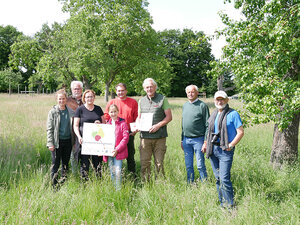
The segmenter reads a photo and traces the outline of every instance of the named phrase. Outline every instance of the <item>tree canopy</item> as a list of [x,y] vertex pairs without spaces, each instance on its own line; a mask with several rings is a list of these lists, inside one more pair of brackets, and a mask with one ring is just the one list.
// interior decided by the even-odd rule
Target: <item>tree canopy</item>
[[4,70],[3,69],[8,67],[9,56],[11,52],[11,45],[17,40],[18,36],[22,35],[22,33],[18,31],[15,27],[9,25],[7,26],[0,26],[0,70]]
[[280,149],[281,153],[277,155],[275,161],[281,163],[284,161],[296,161],[298,153],[298,135],[300,104],[299,61],[300,28],[299,19],[299,10],[300,6],[298,1],[288,0],[276,1],[278,0],[261,0],[257,1],[247,0],[235,0],[235,7],[241,9],[244,18],[239,21],[232,21],[227,14],[221,14],[222,21],[226,25],[225,29],[219,32],[219,35],[225,35],[228,44],[223,50],[223,59],[214,67],[214,71],[217,77],[222,68],[230,68],[234,75],[236,84],[239,88],[248,113],[243,116],[251,123],[263,123],[271,121],[275,121],[275,132],[281,132],[285,140],[289,135],[293,146],[285,146],[279,145],[276,147],[273,142],[273,148]]
[[[183,31],[177,30],[165,30],[159,33],[161,39],[165,45],[168,51],[165,56],[170,62],[171,67],[173,68],[174,76],[171,82],[172,89],[171,92],[171,96],[186,96],[184,87],[188,85],[193,84],[197,85],[203,91],[214,92],[211,90],[210,81],[207,76],[207,71],[210,70],[210,61],[215,60],[211,52],[211,47],[208,41],[208,39],[203,32],[195,32],[189,29],[184,29]],[[216,87],[216,79],[215,81],[213,86]]]
[[[64,44],[62,48],[68,54],[69,62],[69,67],[77,79],[81,79],[89,86],[97,87],[100,89],[105,89],[107,97],[110,86],[115,83],[120,81],[128,83],[129,88],[134,88],[136,92],[141,92],[141,84],[143,79],[150,76],[167,84],[171,77],[170,67],[167,61],[163,56],[164,49],[156,33],[151,26],[152,22],[149,12],[145,8],[146,2],[142,0],[117,1],[109,2],[100,0],[94,1],[76,0],[78,1],[66,1],[64,6],[66,11],[70,12],[71,17],[64,28]],[[161,86],[163,92],[168,92],[169,86]]]

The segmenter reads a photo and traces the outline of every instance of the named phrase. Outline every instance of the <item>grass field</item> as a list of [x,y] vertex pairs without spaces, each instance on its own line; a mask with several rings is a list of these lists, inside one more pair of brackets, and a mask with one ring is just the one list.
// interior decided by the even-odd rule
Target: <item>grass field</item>
[[[232,177],[237,206],[234,210],[229,212],[220,208],[218,201],[213,175],[209,160],[205,160],[209,178],[206,183],[198,182],[194,185],[187,185],[183,152],[180,147],[181,127],[181,107],[186,100],[182,98],[174,98],[168,99],[172,107],[173,120],[168,126],[167,151],[165,161],[166,180],[160,179],[142,185],[139,178],[134,182],[124,174],[122,191],[115,192],[107,169],[105,166],[102,179],[98,179],[91,174],[91,180],[86,183],[81,183],[79,176],[70,174],[69,179],[58,191],[54,191],[50,184],[50,166],[51,158],[50,153],[46,146],[46,125],[47,113],[55,102],[54,95],[37,95],[29,96],[0,94],[0,224],[300,224],[300,164],[280,170],[273,170],[269,163],[271,149],[273,128],[271,124],[260,125],[245,129],[245,136],[237,147],[235,153],[232,171]],[[135,141],[136,147],[135,157],[139,173],[140,165],[138,146],[139,139],[137,134]],[[241,103],[233,99],[229,104],[234,108],[241,108]],[[104,109],[105,105],[103,98],[97,96],[96,103]],[[204,101],[213,109],[212,98]],[[125,160],[123,168],[127,165]]]

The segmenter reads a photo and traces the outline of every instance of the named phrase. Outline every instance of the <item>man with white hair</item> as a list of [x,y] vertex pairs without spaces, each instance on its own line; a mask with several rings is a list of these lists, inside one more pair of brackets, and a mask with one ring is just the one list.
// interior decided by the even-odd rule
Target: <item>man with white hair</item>
[[[67,100],[67,106],[71,109],[72,123],[72,127],[73,135],[71,136],[77,136],[74,134],[73,125],[75,112],[77,108],[83,104],[82,99],[83,83],[80,81],[72,81],[70,87],[71,85],[71,88],[72,96],[68,97]],[[79,144],[77,140],[77,138],[75,138],[74,143],[75,143],[72,149],[71,156],[71,160],[72,172],[74,175],[77,171],[78,167],[78,155],[80,148],[79,149]]]
[[171,111],[170,106],[167,100],[163,95],[156,93],[157,88],[157,84],[152,78],[148,78],[144,80],[143,85],[144,91],[146,92],[146,96],[139,100],[139,104],[138,119],[140,119],[143,113],[150,113],[152,117],[152,124],[151,128],[147,131],[140,131],[140,152],[141,174],[143,182],[144,180],[150,181],[151,169],[151,160],[153,154],[154,160],[156,171],[156,175],[160,174],[164,175],[164,169],[163,164],[164,158],[166,151],[166,137],[168,136],[167,131],[167,125],[172,119],[172,115]]
[[231,208],[234,206],[234,196],[232,184],[230,177],[231,173],[230,173],[232,165],[235,147],[239,142],[242,138],[244,134],[243,125],[240,117],[237,111],[229,107],[228,103],[229,99],[225,91],[217,91],[214,96],[214,100],[216,108],[217,109],[213,112],[208,121],[208,128],[207,141],[204,147],[206,151],[207,158],[210,158],[211,163],[214,175],[216,179],[216,185],[219,197],[220,202],[222,207],[226,207]]
[[188,100],[183,106],[182,113],[182,133],[181,146],[184,151],[186,169],[187,171],[187,182],[190,183],[194,182],[194,168],[193,163],[195,154],[196,158],[197,168],[200,176],[200,180],[203,181],[207,178],[207,173],[205,163],[204,153],[202,152],[202,148],[204,141],[204,137],[207,130],[207,121],[209,117],[209,109],[207,105],[202,101],[198,97],[198,87],[195,85],[190,85],[185,88]]

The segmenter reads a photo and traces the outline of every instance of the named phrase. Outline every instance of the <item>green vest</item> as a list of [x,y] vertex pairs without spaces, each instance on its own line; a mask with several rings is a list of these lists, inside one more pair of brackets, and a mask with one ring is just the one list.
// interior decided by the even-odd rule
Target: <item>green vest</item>
[[[163,108],[164,96],[160,94],[155,93],[155,96],[149,100],[148,96],[143,97],[140,101],[140,112],[143,113],[153,113],[153,121],[152,125],[156,124],[163,120],[166,116]],[[167,126],[164,126],[154,133],[145,132],[143,131],[140,132],[140,138],[152,138],[150,139],[167,137]]]

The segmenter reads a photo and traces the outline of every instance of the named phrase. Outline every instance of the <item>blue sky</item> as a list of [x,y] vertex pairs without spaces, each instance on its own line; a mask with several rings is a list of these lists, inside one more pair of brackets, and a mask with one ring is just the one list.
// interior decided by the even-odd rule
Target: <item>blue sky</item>
[[[149,3],[148,10],[153,18],[154,23],[153,27],[156,31],[167,29],[182,29],[187,28],[196,31],[204,31],[204,33],[208,35],[213,34],[215,30],[222,27],[221,21],[217,13],[222,10],[228,13],[233,18],[239,18],[239,13],[235,10],[231,4],[224,5],[223,0],[148,0]],[[43,23],[48,23],[50,26],[54,21],[59,22],[65,21],[68,17],[68,15],[61,12],[61,4],[56,0],[1,0],[0,15],[0,24],[5,26],[8,25],[13,25],[20,31],[27,35],[32,35],[41,29]],[[212,52],[216,58],[219,58],[221,53],[221,49],[225,44],[224,39],[212,40]]]

